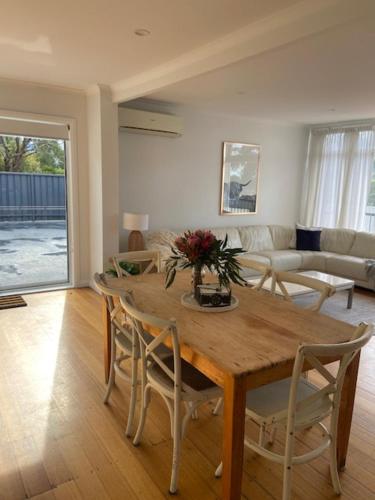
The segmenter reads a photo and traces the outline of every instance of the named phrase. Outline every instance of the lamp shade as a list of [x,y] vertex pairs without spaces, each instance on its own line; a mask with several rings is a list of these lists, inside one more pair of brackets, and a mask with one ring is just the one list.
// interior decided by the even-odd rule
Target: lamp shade
[[123,228],[128,230],[135,231],[143,231],[148,230],[149,224],[149,214],[123,213]]

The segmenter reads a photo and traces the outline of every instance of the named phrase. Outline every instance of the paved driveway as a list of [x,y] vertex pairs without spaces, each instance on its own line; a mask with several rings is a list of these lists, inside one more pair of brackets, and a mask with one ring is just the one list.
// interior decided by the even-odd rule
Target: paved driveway
[[65,221],[42,221],[40,222],[0,222],[0,291],[13,287],[21,288],[37,284],[45,284],[68,282],[67,261],[67,249],[66,226]]

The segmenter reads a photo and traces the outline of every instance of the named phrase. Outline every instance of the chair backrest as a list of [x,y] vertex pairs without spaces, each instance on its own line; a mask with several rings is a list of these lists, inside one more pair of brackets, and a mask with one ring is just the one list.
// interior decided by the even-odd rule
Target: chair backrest
[[335,287],[318,279],[307,276],[297,273],[272,271],[272,284],[271,289],[273,294],[277,285],[278,285],[286,301],[293,301],[285,285],[287,283],[298,285],[314,290],[320,294],[317,301],[307,308],[314,311],[319,311],[326,298],[331,297],[336,291]]
[[[182,382],[181,375],[181,361],[179,340],[176,322],[174,319],[166,320],[157,317],[140,311],[136,308],[130,295],[126,294],[121,297],[121,303],[138,337],[139,341],[142,362],[145,368],[149,360],[156,363],[160,368],[171,380],[174,386],[174,396],[177,403],[181,400],[181,390],[195,394],[194,390]],[[173,352],[173,366],[167,366],[164,360],[163,351],[157,348],[165,343]],[[153,337],[145,330],[143,325],[147,325],[147,329],[157,336]]]
[[126,293],[131,296],[131,292],[127,292],[122,288],[118,288],[112,287],[108,284],[104,273],[100,274],[95,272],[94,279],[95,285],[105,299],[107,309],[110,315],[111,323],[131,340],[132,340],[132,335],[128,333],[130,332],[126,325],[126,320],[123,308],[120,299],[122,295]]
[[[346,371],[348,367],[355,357],[366,344],[370,341],[372,334],[373,326],[362,322],[356,329],[354,334],[351,340],[340,344],[326,344],[302,345],[298,348],[293,371],[289,396],[287,433],[293,432],[295,417],[297,412],[303,412],[308,416],[309,412],[309,408],[312,408],[314,403],[326,396],[331,394],[331,407],[329,410],[332,414],[332,418],[337,419],[340,405],[341,393],[342,388]],[[297,402],[298,385],[302,376],[302,372],[306,369],[306,362],[320,373],[325,380],[325,386],[311,396]],[[326,357],[339,358],[339,365],[336,375],[332,374],[322,363],[319,358]]]
[[272,267],[266,264],[261,263],[257,261],[243,258],[239,257],[237,259],[241,266],[250,269],[252,269],[261,275],[259,282],[254,285],[253,289],[260,290],[263,286],[266,280],[271,277],[272,273]]
[[160,272],[160,252],[148,250],[140,251],[125,252],[117,254],[112,257],[112,261],[116,271],[118,277],[127,277],[132,275],[121,267],[120,263],[125,262],[137,264],[148,263],[144,270],[141,269],[141,274],[147,274],[153,271]]

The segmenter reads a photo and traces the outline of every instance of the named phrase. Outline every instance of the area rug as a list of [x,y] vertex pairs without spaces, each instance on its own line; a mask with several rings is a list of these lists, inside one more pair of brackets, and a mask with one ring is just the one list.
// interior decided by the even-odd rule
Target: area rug
[[18,295],[15,295],[11,296],[4,296],[0,297],[0,310],[5,309],[20,307],[24,307],[28,305],[27,304],[22,297],[22,296]]

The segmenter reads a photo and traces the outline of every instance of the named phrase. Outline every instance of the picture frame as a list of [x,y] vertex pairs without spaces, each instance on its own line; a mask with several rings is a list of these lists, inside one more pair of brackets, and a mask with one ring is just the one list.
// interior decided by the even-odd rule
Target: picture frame
[[253,215],[257,213],[258,205],[259,172],[260,162],[260,145],[246,143],[223,141],[222,164],[222,176],[220,206],[220,215]]

